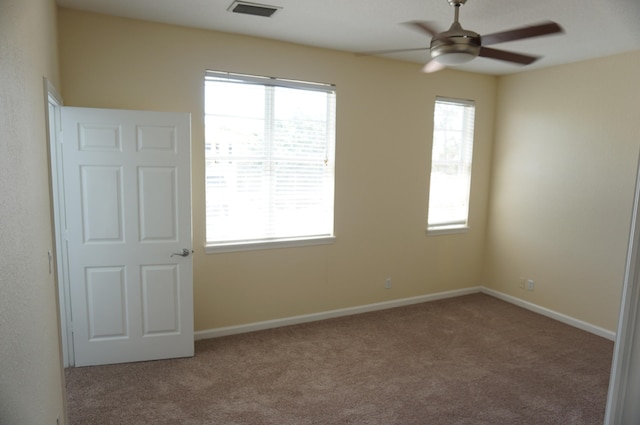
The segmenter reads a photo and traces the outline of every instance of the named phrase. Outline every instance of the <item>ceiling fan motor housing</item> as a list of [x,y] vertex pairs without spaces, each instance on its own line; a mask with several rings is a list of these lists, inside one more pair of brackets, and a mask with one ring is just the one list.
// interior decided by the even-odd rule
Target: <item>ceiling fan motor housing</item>
[[450,29],[439,34],[432,38],[430,47],[431,53],[431,57],[444,64],[452,65],[467,62],[478,56],[481,46],[481,39],[480,35],[474,32],[463,29],[458,22],[454,22]]

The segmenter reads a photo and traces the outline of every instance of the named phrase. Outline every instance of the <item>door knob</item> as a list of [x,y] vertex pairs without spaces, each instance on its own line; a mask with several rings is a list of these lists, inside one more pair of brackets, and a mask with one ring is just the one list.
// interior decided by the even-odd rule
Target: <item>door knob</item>
[[186,249],[182,249],[181,252],[171,254],[170,257],[177,256],[175,255],[179,256],[186,257],[190,254],[190,250],[185,248]]

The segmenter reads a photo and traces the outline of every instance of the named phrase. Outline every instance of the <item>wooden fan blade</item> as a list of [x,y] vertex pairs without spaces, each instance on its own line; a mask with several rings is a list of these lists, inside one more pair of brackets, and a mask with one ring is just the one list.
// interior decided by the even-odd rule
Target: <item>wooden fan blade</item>
[[433,73],[443,69],[447,67],[434,59],[432,59],[426,63],[422,69],[422,72],[427,73]]
[[539,59],[539,57],[535,56],[526,55],[518,53],[495,49],[482,46],[479,52],[479,56],[489,58],[520,64],[527,65],[532,63]]
[[481,36],[481,42],[483,46],[495,44],[510,41],[523,39],[565,32],[557,23],[550,21],[539,24],[532,25]]
[[360,52],[354,53],[358,56],[371,56],[387,54],[394,53],[408,52],[415,51],[429,50],[431,48],[427,47],[422,47],[418,48],[397,49],[385,50],[370,51]]
[[423,21],[410,21],[403,24],[406,25],[421,32],[427,33],[433,38],[441,32],[430,23]]

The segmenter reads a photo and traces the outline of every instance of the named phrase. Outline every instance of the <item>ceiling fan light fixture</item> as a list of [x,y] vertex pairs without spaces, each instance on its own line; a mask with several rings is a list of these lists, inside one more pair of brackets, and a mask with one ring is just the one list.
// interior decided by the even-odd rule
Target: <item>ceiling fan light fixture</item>
[[435,60],[444,65],[460,65],[471,61],[479,55],[481,46],[479,37],[477,34],[461,30],[468,34],[458,34],[445,38],[435,37],[431,43],[431,57]]
[[455,52],[451,53],[442,54],[436,57],[435,56],[435,60],[444,65],[448,65],[449,66],[454,65],[458,65],[466,63],[471,61],[477,56],[473,54],[466,52]]

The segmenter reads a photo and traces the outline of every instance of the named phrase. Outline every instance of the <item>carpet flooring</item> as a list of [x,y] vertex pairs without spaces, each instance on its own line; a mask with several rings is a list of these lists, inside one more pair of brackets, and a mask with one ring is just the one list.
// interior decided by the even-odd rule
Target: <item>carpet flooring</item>
[[192,358],[66,369],[68,412],[71,425],[165,425],[232,425],[381,424],[475,425],[526,424],[599,425],[603,423],[613,348],[613,342],[520,308],[484,294],[466,296],[300,325],[200,341],[196,343],[196,355]]

